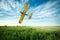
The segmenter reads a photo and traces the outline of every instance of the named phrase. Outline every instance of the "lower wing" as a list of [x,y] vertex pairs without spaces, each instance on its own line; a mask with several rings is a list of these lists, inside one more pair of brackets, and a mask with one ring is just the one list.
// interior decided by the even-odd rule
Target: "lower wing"
[[23,23],[22,22],[25,16],[25,14],[22,14],[19,20],[19,23]]

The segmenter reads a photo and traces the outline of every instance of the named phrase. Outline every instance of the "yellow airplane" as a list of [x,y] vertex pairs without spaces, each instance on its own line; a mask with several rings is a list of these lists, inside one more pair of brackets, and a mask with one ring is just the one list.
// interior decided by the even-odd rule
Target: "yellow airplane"
[[[28,4],[27,2],[23,12],[19,12],[22,14],[19,20],[19,24],[20,22],[21,24],[26,14],[28,16],[26,13],[30,4],[29,5],[29,1]],[[30,20],[32,16],[32,12],[29,16],[29,18]]]

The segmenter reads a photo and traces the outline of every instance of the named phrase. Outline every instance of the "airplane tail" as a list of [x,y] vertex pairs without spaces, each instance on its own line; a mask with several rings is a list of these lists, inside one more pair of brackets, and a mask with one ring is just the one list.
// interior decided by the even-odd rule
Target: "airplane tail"
[[29,19],[33,18],[32,17],[32,12],[29,16]]

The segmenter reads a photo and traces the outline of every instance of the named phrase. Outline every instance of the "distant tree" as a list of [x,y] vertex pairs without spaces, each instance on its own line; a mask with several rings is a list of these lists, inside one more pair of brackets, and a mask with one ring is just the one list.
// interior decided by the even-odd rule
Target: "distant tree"
[[7,27],[7,25],[3,26],[6,27]]

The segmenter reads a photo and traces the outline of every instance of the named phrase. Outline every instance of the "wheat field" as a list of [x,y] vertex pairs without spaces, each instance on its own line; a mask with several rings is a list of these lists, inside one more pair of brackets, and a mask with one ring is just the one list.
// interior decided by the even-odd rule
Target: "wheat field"
[[42,27],[44,28],[40,27],[33,27],[27,26],[29,27],[23,26],[0,26],[0,40],[60,40],[60,26],[58,26],[54,28],[52,27],[53,28],[49,27]]

